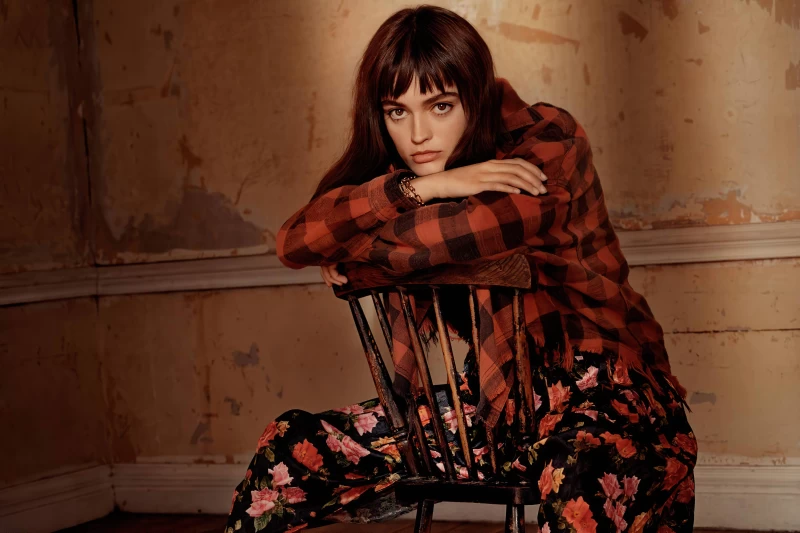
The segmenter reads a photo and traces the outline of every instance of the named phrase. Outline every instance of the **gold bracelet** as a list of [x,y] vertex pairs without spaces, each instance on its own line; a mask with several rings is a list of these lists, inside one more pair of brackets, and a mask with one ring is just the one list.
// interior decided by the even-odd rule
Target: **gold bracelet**
[[410,183],[414,179],[418,177],[414,175],[406,175],[400,180],[399,184],[400,188],[404,195],[416,202],[418,206],[426,205]]

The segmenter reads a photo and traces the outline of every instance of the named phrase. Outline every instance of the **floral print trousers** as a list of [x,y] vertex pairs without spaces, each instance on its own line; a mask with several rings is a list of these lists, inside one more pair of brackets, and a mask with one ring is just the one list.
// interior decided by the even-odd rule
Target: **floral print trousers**
[[[614,355],[576,352],[572,370],[549,366],[532,369],[536,430],[533,434],[517,434],[513,419],[513,399],[498,425],[496,438],[498,474],[491,474],[483,425],[474,419],[478,382],[472,350],[466,356],[459,393],[467,416],[469,441],[480,479],[535,483],[541,496],[537,520],[542,533],[646,532],[661,533],[692,532],[694,517],[694,470],[697,452],[696,440],[676,391],[659,375],[664,393],[659,395],[644,378],[631,372],[622,385],[610,381]],[[327,524],[336,517],[360,521],[383,520],[414,510],[414,504],[393,501],[393,484],[409,475],[377,398],[316,414],[296,409],[284,413],[266,427],[244,477],[234,491],[224,532],[292,532]],[[437,409],[443,420],[459,478],[468,477],[447,386],[436,387]],[[431,410],[421,394],[419,411],[436,466],[444,471],[430,420]]]

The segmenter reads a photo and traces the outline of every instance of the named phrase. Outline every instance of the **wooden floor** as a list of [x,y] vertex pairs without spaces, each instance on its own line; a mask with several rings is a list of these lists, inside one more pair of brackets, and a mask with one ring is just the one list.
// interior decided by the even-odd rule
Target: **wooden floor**
[[[124,533],[144,532],[153,533],[179,532],[184,533],[223,533],[226,516],[216,515],[134,514],[115,512],[103,518],[77,526],[60,530],[60,533],[103,533],[107,532]],[[365,524],[337,524],[312,530],[321,533],[413,533],[413,520],[403,518],[381,523]],[[503,533],[503,524],[489,523],[434,521],[432,533]],[[749,530],[727,530],[696,528],[695,531],[706,533],[757,533]],[[534,525],[529,525],[526,530],[530,533],[536,533],[539,529]]]

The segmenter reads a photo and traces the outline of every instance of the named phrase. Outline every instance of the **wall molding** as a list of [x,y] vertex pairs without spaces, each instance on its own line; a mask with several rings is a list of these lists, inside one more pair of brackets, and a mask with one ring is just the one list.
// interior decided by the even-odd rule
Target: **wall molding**
[[[214,290],[285,285],[322,283],[318,268],[290,269],[281,264],[275,254],[126,265],[106,266],[0,275],[0,306],[70,298],[180,291]],[[623,251],[630,266],[769,259],[800,257],[800,222],[781,222],[617,232]]]
[[0,489],[0,531],[7,533],[46,533],[73,526],[105,516],[114,509],[114,494],[112,484],[112,467],[108,465],[96,465],[64,473],[59,473]]
[[[247,464],[170,464],[138,463],[97,466],[15,486],[0,490],[0,530],[10,533],[15,532],[37,533],[72,526],[104,516],[112,511],[115,503],[125,512],[142,513],[199,513],[227,515],[233,490],[241,480]],[[724,466],[700,464],[695,467],[696,489],[695,527],[705,527],[761,530],[800,530],[800,465],[761,466],[743,465]],[[489,505],[440,503],[435,508],[434,520],[485,521],[501,523],[504,519],[504,510],[501,506]],[[526,522],[536,523],[537,505],[526,508]],[[413,514],[406,514],[400,519],[413,519]]]

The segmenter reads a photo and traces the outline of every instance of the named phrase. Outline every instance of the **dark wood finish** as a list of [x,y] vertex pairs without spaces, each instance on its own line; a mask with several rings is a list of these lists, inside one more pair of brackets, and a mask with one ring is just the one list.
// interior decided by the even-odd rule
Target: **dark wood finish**
[[508,504],[506,510],[505,533],[524,533],[525,531],[524,505],[514,505]]
[[397,484],[396,491],[398,501],[405,502],[414,502],[423,499],[429,499],[434,501],[463,502],[495,504],[530,505],[538,504],[540,500],[540,495],[533,485],[525,484],[508,484],[479,481],[460,480],[452,481],[427,478],[408,478]]
[[455,470],[450,455],[442,419],[439,415],[438,406],[429,369],[418,331],[417,326],[406,289],[402,287],[397,287],[400,292],[402,309],[405,317],[405,321],[411,338],[419,376],[421,377],[423,388],[431,414],[430,419],[437,443],[442,451],[442,459],[448,479],[455,479]]
[[366,319],[362,308],[358,300],[352,296],[348,298],[353,317],[358,331],[380,402],[383,407],[389,422],[393,430],[404,430],[406,426],[405,420],[401,415],[392,393],[391,380]]
[[369,296],[371,290],[385,291],[399,286],[428,285],[463,285],[498,286],[522,288],[531,288],[532,272],[533,268],[528,257],[520,254],[516,254],[499,260],[470,264],[458,264],[438,265],[429,269],[403,274],[393,273],[382,268],[361,262],[340,263],[339,271],[349,279],[343,286],[333,285],[335,297],[343,299],[350,295],[358,297]]
[[439,335],[439,341],[443,354],[447,378],[453,403],[453,408],[456,414],[457,427],[464,458],[471,478],[477,479],[477,475],[474,469],[467,431],[466,421],[459,395],[459,377],[456,368],[448,331],[442,315],[438,289],[432,285],[433,304]]
[[[481,359],[480,325],[476,287],[513,288],[513,315],[515,342],[513,398],[520,429],[529,431],[533,426],[533,400],[523,301],[523,289],[531,288],[533,267],[525,255],[513,255],[497,261],[458,265],[445,265],[401,275],[366,263],[345,263],[340,270],[350,280],[346,285],[333,287],[336,297],[348,300],[381,403],[389,418],[397,441],[406,458],[411,476],[396,483],[396,500],[406,506],[418,504],[414,533],[431,532],[434,503],[440,501],[487,503],[507,505],[506,532],[524,533],[524,506],[538,503],[539,495],[537,488],[526,483],[516,484],[478,481],[476,466],[469,443],[465,416],[458,392],[460,385],[447,327],[442,311],[440,285],[467,285],[471,324],[471,342],[477,366]],[[429,406],[434,437],[441,452],[444,476],[435,468],[418,410],[416,378],[404,401],[407,408],[404,421],[397,419],[400,414],[382,356],[377,347],[358,300],[365,296],[371,296],[388,348],[392,351],[392,332],[381,297],[390,291],[396,291],[400,297],[403,317],[410,339],[417,367],[417,374]],[[455,413],[459,439],[470,479],[459,479],[438,406],[425,352],[419,334],[414,311],[410,304],[410,292],[419,294],[430,291],[453,409]],[[488,454],[492,472],[498,473],[494,428],[487,428]]]
[[414,531],[416,533],[430,533],[432,524],[434,501],[426,499],[420,501],[417,510]]
[[523,305],[523,294],[519,289],[515,289],[513,304],[514,328],[516,344],[515,351],[515,360],[518,404],[516,407],[518,415],[519,431],[528,433],[534,429],[533,416],[534,410],[530,363],[527,345],[526,327]]

